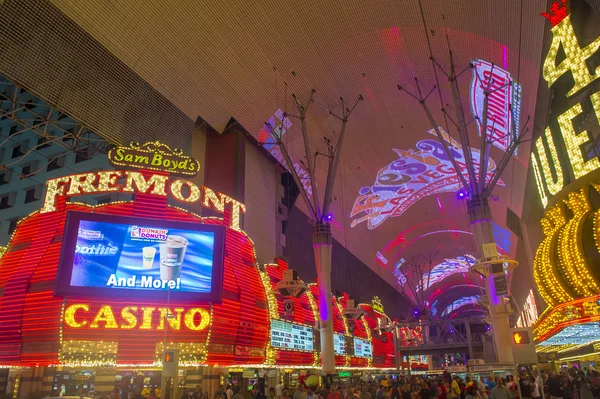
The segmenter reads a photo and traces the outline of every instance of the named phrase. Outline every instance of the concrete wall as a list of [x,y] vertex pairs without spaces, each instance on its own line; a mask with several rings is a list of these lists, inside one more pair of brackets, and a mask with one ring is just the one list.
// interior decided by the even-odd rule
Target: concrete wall
[[271,263],[277,255],[278,234],[277,221],[278,206],[281,202],[280,189],[280,175],[277,167],[254,142],[246,141],[245,182],[245,200],[246,210],[244,230],[251,237],[255,244],[258,263]]

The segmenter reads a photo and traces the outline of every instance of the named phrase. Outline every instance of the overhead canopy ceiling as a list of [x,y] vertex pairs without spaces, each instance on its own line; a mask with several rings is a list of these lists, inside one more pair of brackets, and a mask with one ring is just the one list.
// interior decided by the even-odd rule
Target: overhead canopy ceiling
[[[439,315],[455,314],[463,297],[470,299],[463,307],[468,314],[481,291],[479,277],[466,270],[465,255],[476,253],[466,218],[464,200],[458,199],[459,186],[435,148],[435,137],[427,132],[433,128],[417,101],[396,88],[399,83],[416,94],[415,76],[426,93],[436,84],[428,44],[429,37],[432,53],[443,68],[449,71],[448,42],[459,71],[478,59],[490,62],[505,70],[521,85],[520,121],[534,114],[545,20],[538,14],[546,9],[546,0],[458,1],[422,0],[422,18],[419,0],[395,1],[201,1],[181,0],[111,1],[55,0],[51,3],[192,120],[200,116],[220,131],[232,117],[263,142],[266,138],[261,130],[267,120],[280,125],[283,111],[293,112],[292,92],[305,102],[312,88],[317,89],[308,116],[311,149],[326,153],[324,136],[336,142],[339,123],[328,111],[339,113],[339,97],[351,102],[361,94],[364,98],[350,118],[332,205],[334,237],[389,283],[419,303],[419,287],[408,289],[401,276],[417,282],[418,275],[410,265],[426,263],[425,267],[443,271],[434,282],[425,283],[424,301]],[[525,183],[528,148],[520,148],[516,160],[510,163],[495,194],[492,209],[503,251],[514,257],[517,238],[506,226],[507,206],[520,217]],[[304,157],[299,122],[292,118],[283,139],[296,161]],[[427,100],[437,123],[457,139],[455,127],[444,124],[436,91]],[[472,70],[467,70],[460,78],[464,106],[470,116]],[[446,79],[440,71],[441,94],[445,109],[453,116],[454,107]],[[325,186],[326,158],[317,158],[317,182],[321,195]],[[477,123],[469,124],[473,147],[478,147]],[[491,159],[497,164],[504,152],[494,147]],[[398,193],[409,189],[414,191],[403,200]],[[397,186],[397,190],[381,192],[381,186]]]

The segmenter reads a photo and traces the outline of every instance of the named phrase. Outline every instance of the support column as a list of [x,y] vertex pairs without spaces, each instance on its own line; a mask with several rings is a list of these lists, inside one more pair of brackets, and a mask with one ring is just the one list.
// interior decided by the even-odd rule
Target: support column
[[8,383],[9,371],[8,367],[4,369],[0,369],[0,395],[5,394],[7,393]]
[[426,355],[427,364],[428,366],[428,370],[433,370],[433,359],[432,355]]
[[334,338],[333,333],[331,289],[331,261],[332,239],[331,229],[328,223],[320,222],[314,225],[313,236],[313,245],[318,277],[320,329],[322,371],[324,375],[335,374]]
[[51,396],[54,383],[54,379],[56,372],[56,367],[44,367],[44,372],[41,387],[41,392],[44,397]]
[[395,365],[397,373],[400,373],[400,369],[402,365],[402,360],[400,355],[399,344],[399,340],[397,334],[397,327],[394,327],[393,335],[394,353]]
[[469,320],[465,320],[465,326],[468,349],[469,359],[473,359],[473,346],[472,337]]
[[108,393],[112,392],[115,387],[115,383],[116,371],[115,369],[97,368],[95,372],[94,385],[94,389],[96,396],[101,392]]
[[[494,280],[490,266],[486,266],[485,274],[486,276],[486,293],[489,303],[489,311],[492,321],[492,330],[497,363],[514,363],[513,355],[511,350],[510,335],[510,326],[508,318],[509,313],[504,303],[503,297],[497,295],[495,289]],[[490,207],[487,198],[481,197],[475,197],[467,201],[467,210],[471,227],[478,251],[483,254],[483,244],[495,243],[493,232],[493,227]]]
[[32,395],[41,392],[42,384],[44,373],[44,367],[32,367],[27,370],[23,370],[21,374],[18,392],[18,398],[23,399],[27,398]]
[[196,389],[196,385],[202,387],[202,368],[198,367],[197,368],[190,370],[186,370],[186,388],[190,392],[194,393]]
[[219,387],[221,374],[227,372],[227,369],[212,366],[202,367],[202,381],[201,385],[203,391],[209,391],[209,398],[213,398],[215,393]]

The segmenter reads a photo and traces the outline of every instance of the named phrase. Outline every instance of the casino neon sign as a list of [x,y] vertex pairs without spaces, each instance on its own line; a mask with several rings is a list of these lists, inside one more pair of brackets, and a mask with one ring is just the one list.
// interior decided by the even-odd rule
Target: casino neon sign
[[[179,307],[172,309],[164,307],[142,306],[126,306],[116,313],[110,305],[103,305],[94,311],[92,305],[87,303],[76,303],[66,307],[63,321],[66,326],[77,329],[83,328],[96,329],[133,329],[150,331],[154,330],[159,331],[164,330],[168,327],[172,330],[180,330],[184,327],[191,331],[202,331],[210,325],[211,319],[210,314],[206,309],[198,307],[187,309]],[[154,315],[158,314],[158,323]]]
[[[543,206],[547,206],[551,197],[559,193],[566,186],[568,177],[563,170],[560,160],[561,154],[557,151],[556,138],[563,142],[557,146],[566,148],[566,158],[564,164],[570,165],[574,180],[579,179],[600,168],[600,162],[597,153],[591,154],[591,151],[583,152],[585,145],[591,144],[591,139],[589,134],[585,129],[576,133],[574,120],[582,115],[584,108],[581,103],[577,103],[557,117],[557,123],[561,134],[553,136],[551,128],[546,126],[544,134],[536,140],[535,146],[531,154],[531,162],[537,186]],[[586,61],[595,54],[600,47],[600,36],[584,48],[581,48],[576,35],[566,8],[566,0],[553,2],[550,12],[541,14],[551,22],[553,35],[551,44],[543,65],[543,76],[550,87],[562,76],[570,71],[574,83],[565,97],[570,97],[579,92],[600,77],[600,67],[597,67],[594,74],[590,74]],[[597,119],[600,124],[600,92],[595,92],[588,97]],[[560,47],[564,52],[565,58],[557,65]]]

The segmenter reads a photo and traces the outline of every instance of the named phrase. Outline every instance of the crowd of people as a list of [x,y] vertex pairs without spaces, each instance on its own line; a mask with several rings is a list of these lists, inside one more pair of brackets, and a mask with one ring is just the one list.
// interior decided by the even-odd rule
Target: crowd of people
[[[456,375],[452,376],[447,372],[437,377],[402,376],[395,382],[391,383],[380,381],[362,381],[352,384],[334,384],[329,389],[323,386],[312,388],[300,385],[293,393],[280,384],[268,391],[266,397],[257,389],[252,390],[252,399],[543,399],[600,399],[600,375],[594,368],[579,370],[573,368],[559,372],[521,372],[517,377],[510,375],[495,378],[472,379],[467,375],[464,379]],[[240,395],[237,399],[247,399]]]
[[[457,375],[452,376],[446,372],[442,375],[432,377],[410,376],[400,376],[398,380],[391,382],[384,380],[358,381],[354,383],[333,384],[329,386],[309,387],[301,383],[296,389],[289,389],[280,383],[263,393],[257,384],[249,392],[236,385],[220,386],[212,396],[198,385],[195,390],[185,390],[180,399],[543,399],[600,399],[600,375],[593,367],[582,370],[572,368],[558,372],[521,372],[517,378],[511,375],[495,378],[471,379],[468,375],[464,379]],[[126,398],[122,398],[116,388],[113,392],[95,395],[97,399],[135,399],[138,395],[125,394]],[[144,399],[160,399],[160,393],[157,387],[141,394]]]

